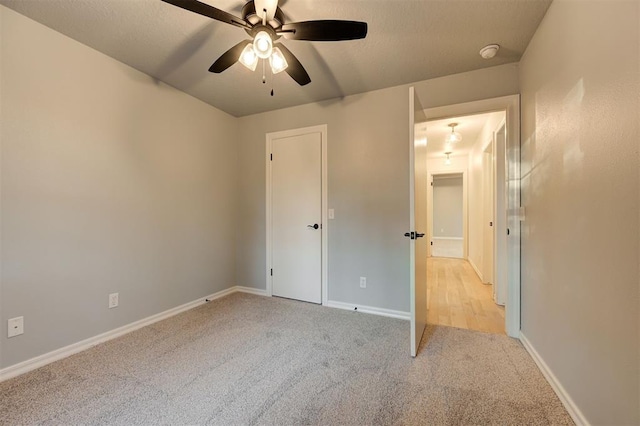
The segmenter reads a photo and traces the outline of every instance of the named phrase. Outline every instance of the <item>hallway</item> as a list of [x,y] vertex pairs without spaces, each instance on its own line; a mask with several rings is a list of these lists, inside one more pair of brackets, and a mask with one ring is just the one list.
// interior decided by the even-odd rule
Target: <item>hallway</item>
[[505,334],[505,319],[504,307],[495,304],[492,297],[492,286],[483,284],[480,280],[471,266],[466,260],[449,258],[429,257],[427,263],[427,323],[449,326],[492,333]]

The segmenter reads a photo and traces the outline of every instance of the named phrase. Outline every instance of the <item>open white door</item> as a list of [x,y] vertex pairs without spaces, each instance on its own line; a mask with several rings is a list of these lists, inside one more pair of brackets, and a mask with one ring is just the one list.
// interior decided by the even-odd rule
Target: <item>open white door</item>
[[427,231],[427,188],[428,184],[426,138],[416,138],[416,124],[426,122],[426,117],[420,102],[413,87],[409,88],[410,123],[410,159],[410,230],[405,236],[409,237],[410,251],[410,295],[411,327],[411,357],[416,356],[426,326],[427,312],[427,240],[423,237]]

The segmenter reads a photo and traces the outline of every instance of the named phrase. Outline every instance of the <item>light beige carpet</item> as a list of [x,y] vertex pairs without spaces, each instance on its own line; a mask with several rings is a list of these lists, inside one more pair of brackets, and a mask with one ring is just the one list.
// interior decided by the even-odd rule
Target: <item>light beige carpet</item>
[[439,326],[428,327],[425,342],[417,359],[409,357],[409,322],[333,309],[294,301],[241,294],[234,294],[0,384],[0,423],[4,425],[33,424],[173,424],[267,425],[346,424],[362,425],[411,424],[455,425],[462,424],[573,424],[552,390],[519,342],[504,336]]

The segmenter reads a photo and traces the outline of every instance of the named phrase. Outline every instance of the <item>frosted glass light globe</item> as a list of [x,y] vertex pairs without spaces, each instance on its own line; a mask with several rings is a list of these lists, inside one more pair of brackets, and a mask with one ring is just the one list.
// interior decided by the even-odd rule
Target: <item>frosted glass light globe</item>
[[255,36],[254,40],[253,45],[255,53],[258,57],[262,59],[266,59],[270,57],[272,53],[272,41],[270,35],[265,31],[261,31]]

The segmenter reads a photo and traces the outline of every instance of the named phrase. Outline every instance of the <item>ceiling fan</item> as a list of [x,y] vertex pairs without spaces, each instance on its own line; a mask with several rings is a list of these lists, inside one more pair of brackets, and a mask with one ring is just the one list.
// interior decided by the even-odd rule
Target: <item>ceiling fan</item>
[[285,70],[299,85],[303,86],[311,82],[309,75],[300,62],[282,43],[276,41],[282,37],[293,40],[324,41],[333,41],[352,40],[365,38],[367,33],[367,22],[336,20],[320,20],[286,23],[283,12],[278,5],[278,0],[250,0],[243,6],[241,18],[196,0],[161,0],[165,2],[195,13],[244,29],[252,39],[240,42],[221,55],[209,68],[210,72],[221,73],[238,61],[251,70],[255,70],[260,59],[268,60],[273,75]]

